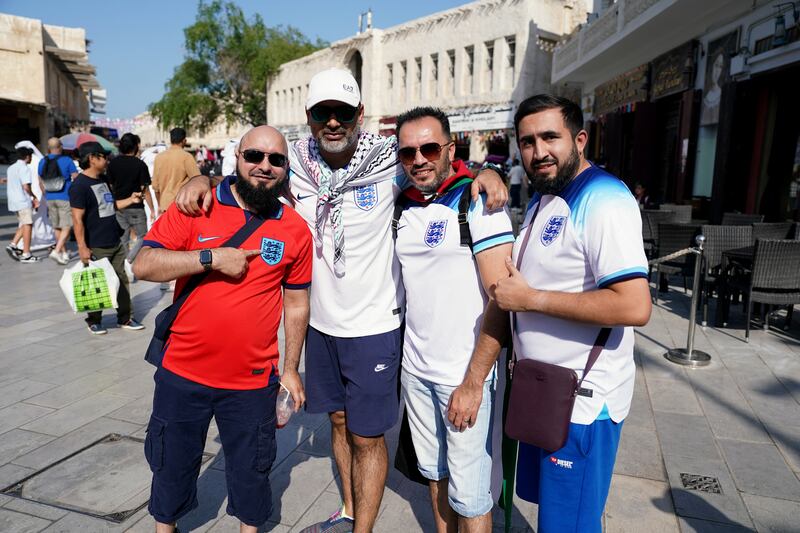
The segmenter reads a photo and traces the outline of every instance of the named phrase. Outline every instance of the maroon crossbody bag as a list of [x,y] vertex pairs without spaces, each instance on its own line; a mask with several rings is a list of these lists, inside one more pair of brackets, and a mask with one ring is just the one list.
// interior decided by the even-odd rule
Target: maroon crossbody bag
[[[573,369],[529,359],[517,360],[516,352],[513,353],[511,373],[511,388],[505,426],[505,432],[508,437],[553,452],[563,447],[566,442],[575,399],[578,394],[591,396],[592,391],[582,388],[583,380],[596,362],[606,343],[612,328],[603,327],[600,331],[590,353],[581,379]],[[516,265],[519,271],[539,208],[538,204],[521,245]],[[512,321],[516,329],[516,314],[512,312]]]

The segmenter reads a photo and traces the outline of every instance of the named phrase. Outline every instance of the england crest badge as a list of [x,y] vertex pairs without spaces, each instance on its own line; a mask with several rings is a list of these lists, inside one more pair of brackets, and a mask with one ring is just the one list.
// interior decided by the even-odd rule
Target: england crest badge
[[436,247],[443,241],[446,232],[447,220],[434,220],[429,222],[425,232],[424,241],[426,245],[432,248]]
[[279,263],[283,257],[284,249],[284,242],[278,240],[267,238],[262,238],[261,249],[261,257],[267,265],[273,266]]
[[548,246],[553,243],[563,229],[566,220],[566,216],[552,216],[547,222],[542,232],[540,239],[544,246]]
[[356,206],[363,210],[368,211],[372,209],[377,204],[378,198],[377,184],[371,184],[369,185],[360,186],[354,188],[354,197]]

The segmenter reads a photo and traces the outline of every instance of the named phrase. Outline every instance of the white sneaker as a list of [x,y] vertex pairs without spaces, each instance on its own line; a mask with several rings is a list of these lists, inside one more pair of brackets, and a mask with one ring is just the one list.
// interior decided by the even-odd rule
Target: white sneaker
[[63,265],[67,264],[67,261],[63,259],[63,254],[59,253],[54,250],[49,253],[48,257],[58,263],[58,264]]
[[65,250],[61,255],[62,259],[65,262],[61,264],[66,264],[70,261],[71,257],[69,252]]
[[37,263],[39,260],[39,258],[30,254],[26,255],[21,255],[19,259],[19,262],[24,263]]

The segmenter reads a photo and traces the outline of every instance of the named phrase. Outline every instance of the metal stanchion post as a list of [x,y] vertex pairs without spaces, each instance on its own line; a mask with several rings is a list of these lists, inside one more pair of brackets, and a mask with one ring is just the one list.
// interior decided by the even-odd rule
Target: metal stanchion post
[[689,325],[687,339],[687,348],[681,348],[671,349],[663,355],[669,360],[676,363],[694,368],[708,365],[712,357],[708,353],[694,349],[694,336],[696,324],[696,314],[700,284],[701,269],[703,257],[703,249],[705,238],[702,234],[696,238],[697,246],[697,250],[694,250],[696,257],[693,282],[693,289],[690,307],[689,320]]

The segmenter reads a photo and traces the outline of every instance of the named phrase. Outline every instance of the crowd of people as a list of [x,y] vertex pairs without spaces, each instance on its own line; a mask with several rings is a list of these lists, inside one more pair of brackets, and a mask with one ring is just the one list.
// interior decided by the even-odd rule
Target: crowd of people
[[[207,178],[199,167],[211,161],[210,151],[193,156],[184,150],[186,133],[177,127],[149,170],[134,159],[139,147],[133,136],[110,165],[100,146],[81,146],[81,169],[68,196],[81,261],[108,256],[116,266],[130,256],[137,279],[166,283],[176,280],[174,304],[155,321],[172,320],[150,361],[156,364],[153,409],[147,428],[144,453],[153,473],[149,510],[159,532],[173,532],[177,521],[198,505],[196,485],[209,421],[216,420],[226,461],[228,513],[241,520],[241,531],[254,531],[271,517],[272,497],[269,475],[276,453],[276,398],[280,387],[290,392],[296,409],[329,415],[333,455],[340,478],[341,506],[325,521],[307,526],[305,533],[371,532],[379,512],[390,464],[384,434],[398,423],[401,404],[410,439],[400,445],[412,465],[406,475],[427,484],[437,531],[491,532],[491,511],[501,492],[496,472],[501,461],[516,460],[516,495],[539,504],[538,532],[600,532],[621,430],[631,404],[635,372],[632,327],[647,323],[651,308],[637,199],[621,181],[584,158],[587,136],[580,107],[565,98],[535,94],[520,103],[513,119],[520,156],[510,170],[511,193],[496,168],[485,167],[475,178],[456,156],[447,115],[434,107],[416,107],[398,117],[396,136],[383,137],[363,130],[364,109],[357,82],[347,70],[327,69],[311,78],[306,106],[310,136],[288,143],[277,129],[262,124],[227,147],[228,168]],[[577,388],[565,392],[575,402],[566,410],[524,378],[529,362],[545,373],[560,369],[574,372]],[[500,455],[504,419],[515,419],[520,448],[509,458]],[[549,401],[564,417],[562,430],[529,424],[536,415],[548,420]],[[535,405],[510,402],[503,417],[496,416],[508,386],[513,398],[536,398]],[[138,325],[127,302],[118,309],[118,322]],[[279,370],[278,331],[282,322],[285,334],[284,367]],[[149,231],[140,211],[144,202],[157,216]],[[527,180],[531,199],[523,213],[520,188]],[[522,214],[519,236],[513,231],[512,212]],[[139,242],[132,246],[121,231],[136,233]],[[305,344],[305,376],[298,371]],[[33,207],[33,189],[21,187]],[[17,212],[29,209],[24,197]]]

